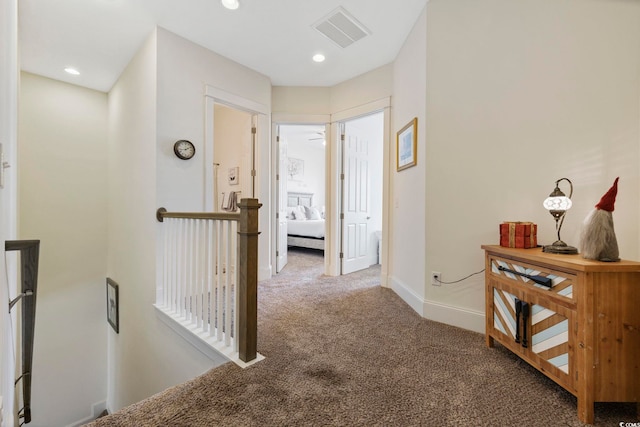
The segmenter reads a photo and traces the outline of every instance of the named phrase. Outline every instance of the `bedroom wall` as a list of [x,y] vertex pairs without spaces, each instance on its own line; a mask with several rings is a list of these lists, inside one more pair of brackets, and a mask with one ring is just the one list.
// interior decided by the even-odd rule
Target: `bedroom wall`
[[[431,0],[427,5],[426,38],[426,125],[425,260],[426,272],[440,271],[444,281],[458,279],[484,268],[481,244],[498,242],[497,224],[505,220],[530,220],[539,224],[538,241],[542,244],[553,243],[555,233],[553,219],[541,206],[542,200],[552,191],[555,179],[568,176],[574,183],[574,205],[567,215],[562,232],[563,240],[576,246],[581,222],[618,175],[620,184],[614,217],[621,257],[639,260],[639,165],[640,21],[640,3],[622,0],[521,1],[513,2],[505,0],[457,1]],[[482,316],[484,308],[483,278],[480,274],[455,285],[432,286],[425,280],[425,309],[427,316],[455,324],[456,319],[467,318],[466,327],[483,331]],[[399,87],[408,90],[408,85],[397,79]],[[400,247],[396,255],[404,256]]]
[[313,193],[313,205],[319,207],[325,206],[325,149],[320,142],[311,143],[305,140],[299,140],[289,138],[287,147],[288,151],[288,157],[302,160],[304,163],[304,172],[303,176],[295,177],[287,176],[287,190]]
[[32,426],[67,425],[90,420],[106,408],[107,378],[107,331],[105,293],[107,242],[107,94],[26,73],[22,73],[20,95],[19,158],[19,239],[40,239],[37,310],[34,348],[32,392]]

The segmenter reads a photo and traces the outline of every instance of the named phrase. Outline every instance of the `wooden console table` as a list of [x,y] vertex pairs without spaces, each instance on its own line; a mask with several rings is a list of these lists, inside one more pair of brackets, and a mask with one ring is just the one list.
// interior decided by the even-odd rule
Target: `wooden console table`
[[[636,402],[640,411],[640,262],[629,261],[609,263],[587,260],[578,255],[561,255],[542,252],[540,248],[518,249],[483,244],[486,256],[485,286],[486,290],[486,345],[491,348],[496,340],[577,397],[578,418],[583,422],[591,424],[594,420],[594,402]],[[540,284],[531,279],[534,275]],[[543,284],[550,280],[550,287]]]

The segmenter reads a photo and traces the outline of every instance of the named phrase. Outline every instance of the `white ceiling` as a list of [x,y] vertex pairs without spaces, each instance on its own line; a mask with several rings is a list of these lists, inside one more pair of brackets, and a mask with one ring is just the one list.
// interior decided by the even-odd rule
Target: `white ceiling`
[[[21,68],[25,71],[103,91],[110,89],[124,68],[157,24],[164,28],[263,74],[270,77],[274,86],[331,86],[393,61],[420,13],[429,0],[242,0],[239,10],[231,11],[222,7],[219,0],[19,0],[19,36]],[[314,29],[312,25],[340,6],[360,21],[372,34],[343,49]],[[311,56],[320,51],[328,58],[321,64],[313,63]],[[81,76],[71,76],[63,71],[70,65],[81,71]]]

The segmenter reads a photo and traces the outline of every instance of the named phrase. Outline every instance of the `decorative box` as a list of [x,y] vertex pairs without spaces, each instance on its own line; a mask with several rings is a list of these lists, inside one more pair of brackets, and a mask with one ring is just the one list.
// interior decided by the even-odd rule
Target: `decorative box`
[[503,222],[500,226],[500,246],[515,248],[535,248],[537,245],[537,224],[530,222]]

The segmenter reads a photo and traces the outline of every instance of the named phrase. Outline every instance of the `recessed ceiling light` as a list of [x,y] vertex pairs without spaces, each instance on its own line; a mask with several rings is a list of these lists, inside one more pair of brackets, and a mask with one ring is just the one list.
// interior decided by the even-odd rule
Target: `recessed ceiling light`
[[238,9],[239,5],[239,1],[237,0],[221,0],[222,5],[226,8],[232,10]]
[[64,69],[64,71],[70,74],[75,75],[80,75],[80,73],[77,69],[70,67],[68,67]]
[[325,61],[325,56],[323,54],[317,53],[319,54],[315,54],[312,59],[313,59],[314,62],[318,62],[319,63]]

